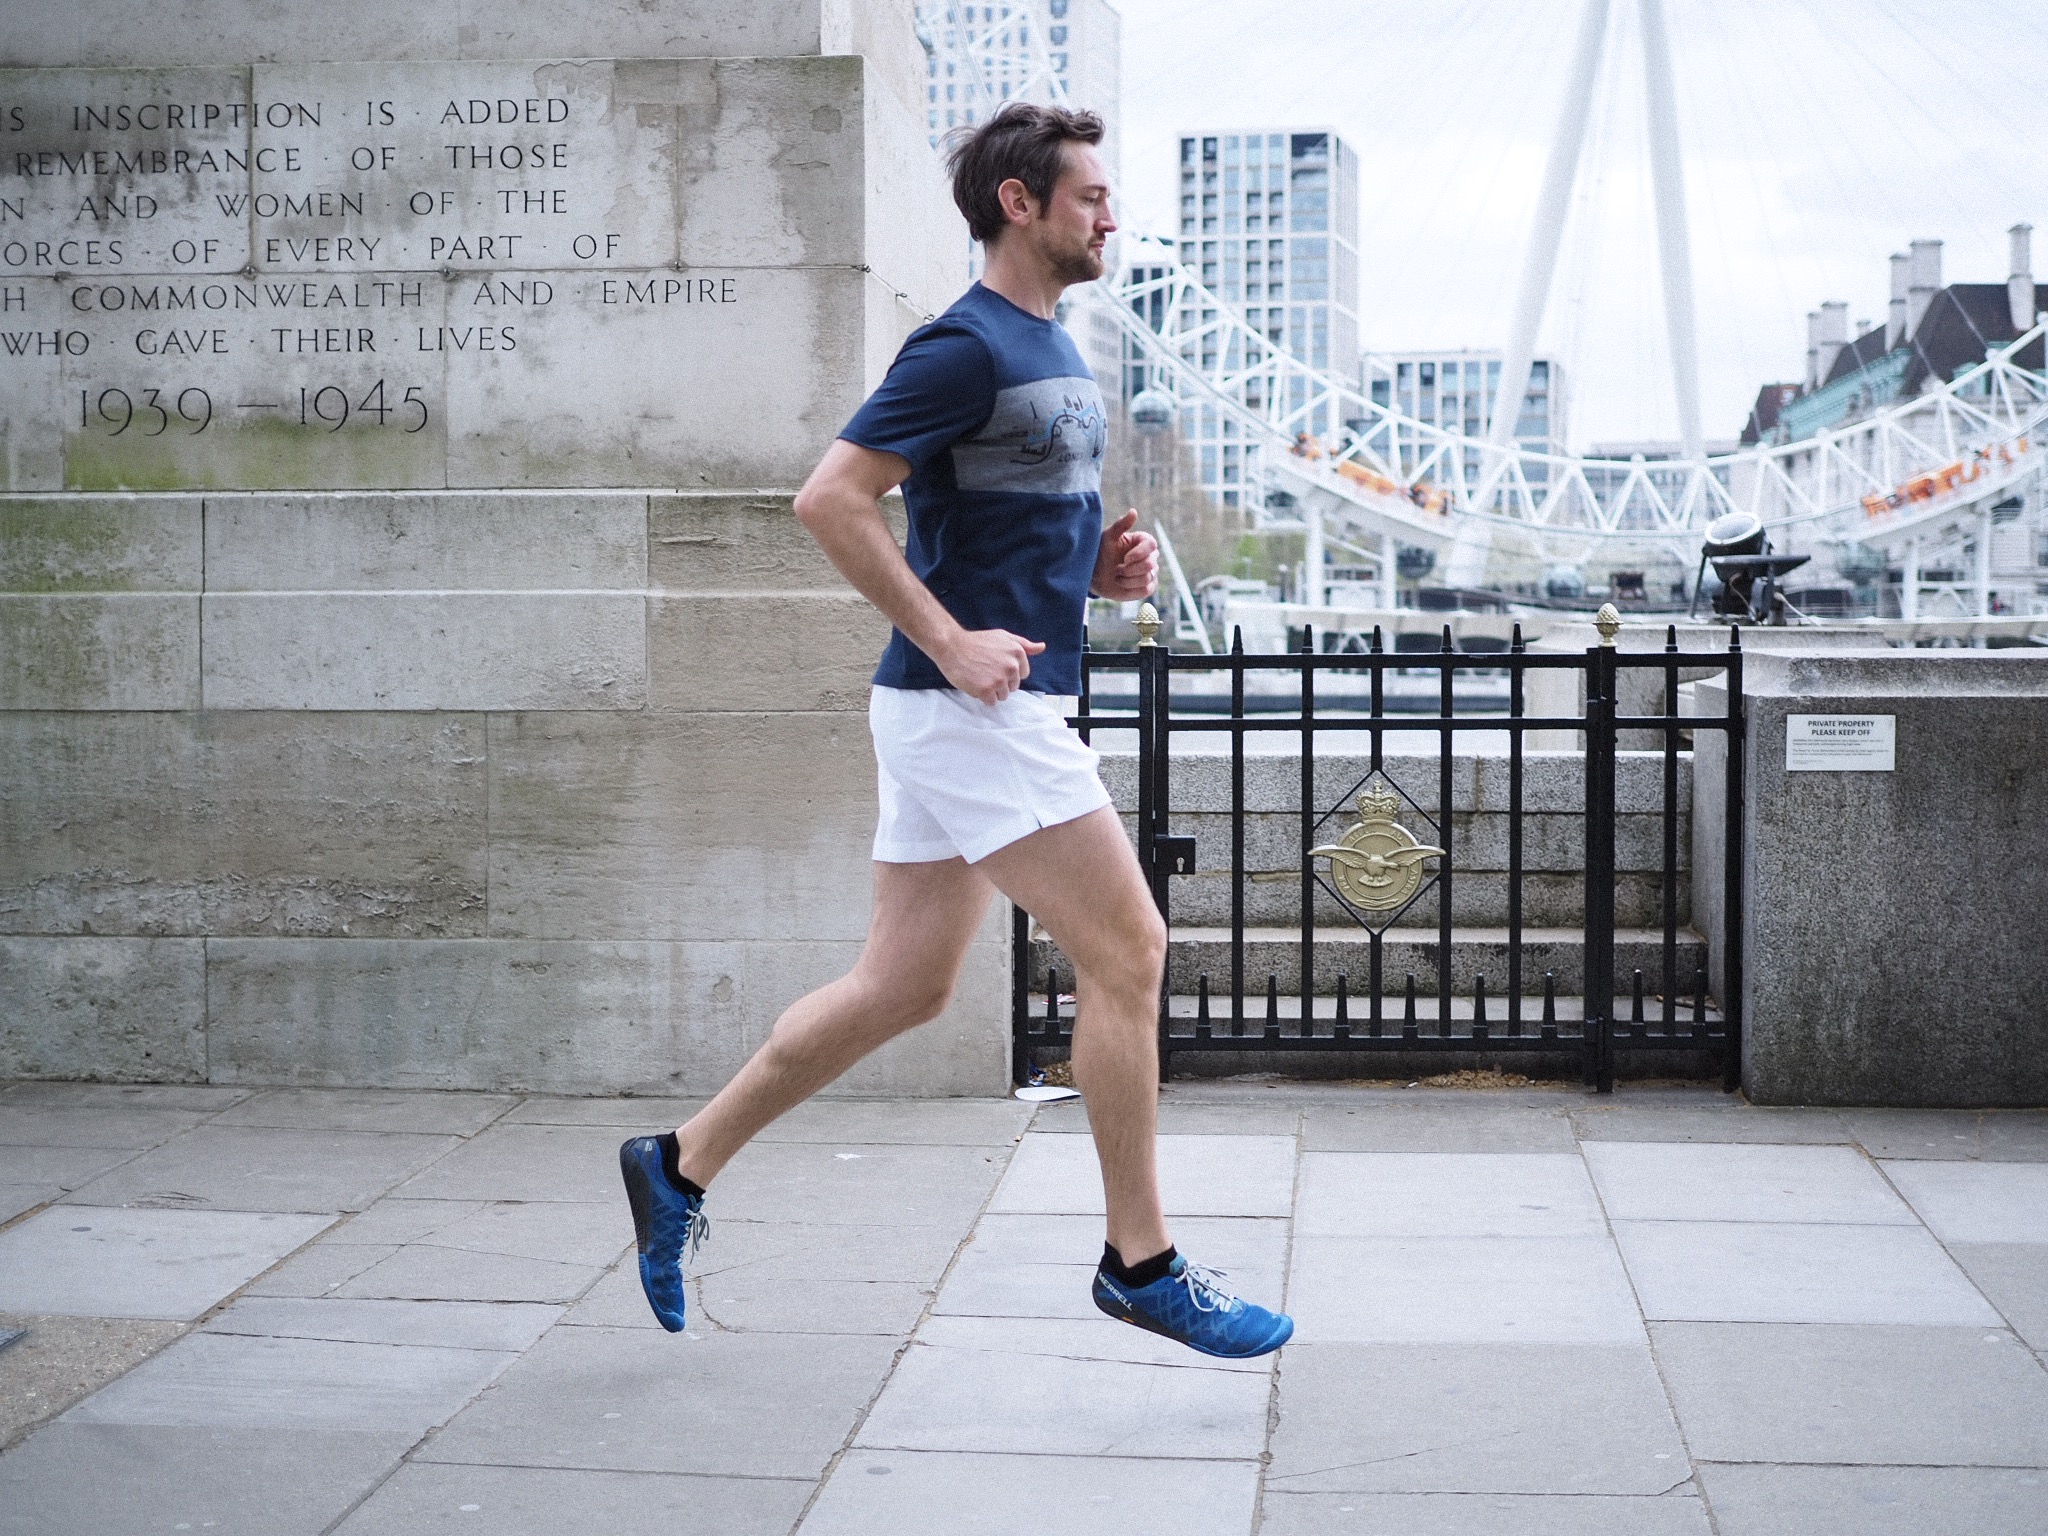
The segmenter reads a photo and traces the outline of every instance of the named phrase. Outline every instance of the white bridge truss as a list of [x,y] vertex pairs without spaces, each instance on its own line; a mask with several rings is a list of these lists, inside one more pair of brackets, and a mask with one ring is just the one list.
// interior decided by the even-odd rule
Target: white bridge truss
[[2048,379],[2012,361],[2048,329],[2042,323],[1954,379],[1864,418],[1789,444],[1760,446],[1694,461],[1601,460],[1539,452],[1448,429],[1372,401],[1357,382],[1311,369],[1199,282],[1169,239],[1125,235],[1117,270],[1082,301],[1112,313],[1148,388],[1172,398],[1191,437],[1190,411],[1213,409],[1253,449],[1247,483],[1316,497],[1330,514],[1354,518],[1367,531],[1435,545],[1454,543],[1475,523],[1515,528],[1580,549],[1588,539],[1674,540],[1695,551],[1704,524],[1730,511],[1752,512],[1768,525],[1821,524],[1816,536],[1882,546],[1966,508],[2004,499],[2038,478],[2048,457]]

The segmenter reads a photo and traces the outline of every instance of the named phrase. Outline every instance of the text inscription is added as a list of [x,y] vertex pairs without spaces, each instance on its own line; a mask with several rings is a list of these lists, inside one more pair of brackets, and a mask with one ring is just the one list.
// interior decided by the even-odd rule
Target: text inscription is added
[[458,268],[656,267],[674,261],[676,123],[614,101],[608,64],[428,63],[227,69],[0,71],[0,273],[235,272],[249,270],[420,270]]

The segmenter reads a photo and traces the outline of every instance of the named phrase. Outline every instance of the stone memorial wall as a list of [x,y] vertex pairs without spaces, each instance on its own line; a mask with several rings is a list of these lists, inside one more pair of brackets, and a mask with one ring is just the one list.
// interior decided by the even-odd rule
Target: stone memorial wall
[[[906,0],[563,6],[376,0],[326,13],[247,0],[29,0],[0,19],[0,774],[0,1075],[700,1093],[729,1075],[791,999],[850,965],[866,926],[873,799],[865,682],[887,628],[833,573],[792,517],[793,492],[912,327],[964,287],[966,241],[921,128],[921,58]],[[1000,1092],[1006,1071],[1004,925],[991,916],[952,1011],[849,1078],[852,1090]]]

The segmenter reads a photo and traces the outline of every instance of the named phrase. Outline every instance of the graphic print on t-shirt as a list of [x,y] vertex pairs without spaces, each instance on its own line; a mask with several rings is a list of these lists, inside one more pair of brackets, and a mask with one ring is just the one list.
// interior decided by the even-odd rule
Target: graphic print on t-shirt
[[1099,492],[1102,458],[1108,428],[1099,390],[1092,378],[1070,376],[1041,379],[999,390],[988,422],[977,434],[952,446],[956,484],[962,490],[1018,492],[1040,494],[1083,494]]

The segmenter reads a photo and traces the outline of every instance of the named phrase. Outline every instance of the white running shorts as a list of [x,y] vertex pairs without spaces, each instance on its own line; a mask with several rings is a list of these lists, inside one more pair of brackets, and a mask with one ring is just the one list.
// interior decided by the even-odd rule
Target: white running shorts
[[1020,690],[993,707],[953,689],[901,689],[875,685],[871,693],[870,720],[878,766],[879,817],[872,858],[881,863],[922,863],[959,857],[971,864],[1041,828],[1074,820],[1112,802],[1096,771],[1099,757],[1066,722],[1065,700]]

